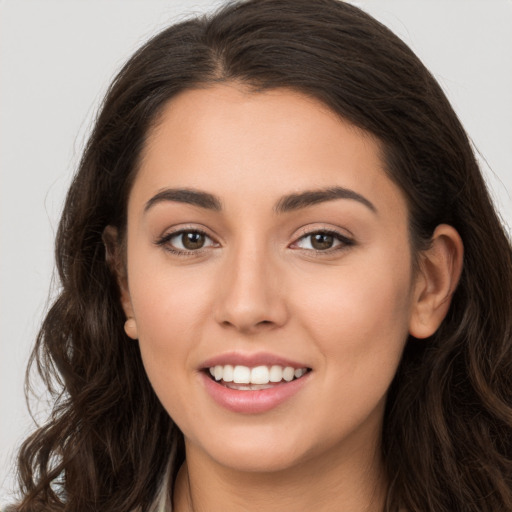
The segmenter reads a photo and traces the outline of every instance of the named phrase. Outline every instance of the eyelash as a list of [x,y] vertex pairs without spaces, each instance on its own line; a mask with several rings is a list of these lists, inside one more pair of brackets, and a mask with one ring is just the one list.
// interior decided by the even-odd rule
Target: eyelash
[[316,255],[320,256],[344,250],[355,244],[354,240],[351,239],[334,230],[326,229],[318,229],[304,233],[291,245],[297,245],[301,241],[316,235],[332,236],[335,241],[339,242],[339,244],[324,250],[316,249],[306,249],[298,247],[297,250],[303,250]]
[[[187,229],[181,229],[164,235],[156,240],[155,245],[163,247],[166,251],[179,256],[196,256],[201,254],[210,247],[214,247],[219,244],[213,240],[205,231],[197,228],[191,228]],[[320,256],[347,249],[348,247],[352,246],[356,243],[351,239],[334,230],[324,229],[318,229],[310,232],[305,232],[290,245],[292,248],[301,241],[316,235],[322,235],[331,236],[339,243],[333,247],[328,248],[324,250],[316,249],[308,249],[297,247],[296,250],[300,250]],[[170,244],[171,239],[187,234],[197,234],[205,237],[213,243],[206,246],[191,250],[177,248]]]
[[[217,243],[204,231],[197,228],[190,228],[188,229],[181,229],[164,235],[157,240],[155,244],[162,247],[167,251],[178,256],[195,256],[200,254],[210,247],[215,245]],[[181,249],[174,247],[169,243],[172,239],[187,233],[192,234],[198,234],[203,236],[212,242],[213,244],[193,250]]]

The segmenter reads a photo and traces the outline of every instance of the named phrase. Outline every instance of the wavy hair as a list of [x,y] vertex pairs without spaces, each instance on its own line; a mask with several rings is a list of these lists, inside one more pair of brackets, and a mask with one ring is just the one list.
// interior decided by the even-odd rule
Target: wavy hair
[[400,507],[412,512],[489,512],[512,510],[512,261],[510,244],[492,204],[466,133],[437,82],[414,54],[397,36],[362,10],[337,0],[251,0],[227,4],[215,13],[175,24],[148,41],[123,67],[108,90],[66,200],[56,240],[56,261],[61,289],[40,330],[32,358],[54,395],[55,405],[50,419],[23,444],[18,460],[22,499],[14,509],[19,512],[54,511],[152,511],[162,481],[171,494],[173,478],[185,455],[182,435],[157,399],[143,369],[138,345],[126,337],[118,285],[108,263],[102,235],[107,225],[115,226],[122,235],[126,227],[127,200],[147,135],[166,103],[183,90],[236,81],[256,91],[286,87],[316,98],[348,122],[372,134],[380,141],[386,170],[407,198],[412,245],[416,253],[427,247],[436,226],[443,222],[455,227],[463,239],[465,254],[462,276],[448,315],[437,332],[428,340],[409,339],[396,376],[389,391],[382,438],[382,450],[390,483],[385,511],[394,512]]

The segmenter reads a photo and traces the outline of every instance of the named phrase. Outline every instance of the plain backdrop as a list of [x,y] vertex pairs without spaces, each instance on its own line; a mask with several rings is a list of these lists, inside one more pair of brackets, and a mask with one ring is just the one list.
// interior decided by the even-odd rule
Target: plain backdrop
[[[31,346],[47,306],[53,269],[53,240],[65,192],[92,124],[97,107],[108,84],[124,61],[148,38],[166,25],[219,4],[210,0],[0,0],[0,505],[7,503],[13,484],[13,461],[17,446],[32,429],[32,421],[27,411],[23,390],[24,372]],[[512,85],[512,0],[361,0],[353,1],[390,27],[410,45],[441,83],[479,152],[483,170],[505,223],[512,225]],[[38,417],[44,417],[44,395],[34,402]],[[58,283],[53,283],[53,296]]]

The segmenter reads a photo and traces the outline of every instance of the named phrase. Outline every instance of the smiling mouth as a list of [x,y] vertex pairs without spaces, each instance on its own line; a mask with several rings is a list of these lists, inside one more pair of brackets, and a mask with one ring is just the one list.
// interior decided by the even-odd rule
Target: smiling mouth
[[250,367],[241,365],[216,365],[205,370],[211,378],[219,384],[231,389],[244,391],[255,390],[269,389],[281,384],[285,384],[299,379],[312,370],[309,368],[295,368],[288,366],[281,366],[279,365]]

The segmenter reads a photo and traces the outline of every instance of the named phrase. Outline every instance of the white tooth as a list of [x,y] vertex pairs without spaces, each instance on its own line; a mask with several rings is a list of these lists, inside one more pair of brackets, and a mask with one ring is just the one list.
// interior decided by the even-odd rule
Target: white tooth
[[274,383],[279,382],[282,380],[283,376],[283,372],[282,367],[277,365],[273,365],[270,369],[269,376],[269,381]]
[[249,367],[243,366],[238,365],[234,367],[233,376],[233,382],[241,384],[248,384],[250,383],[250,379],[251,371]]
[[306,373],[306,370],[304,368],[300,368],[295,370],[294,375],[296,378],[300,378],[302,376]]
[[283,371],[283,379],[288,382],[292,381],[294,377],[294,371],[295,371],[293,367],[285,367]]
[[259,366],[251,369],[251,373],[250,382],[253,384],[268,384],[269,380],[269,372],[268,367],[264,366]]
[[210,373],[213,377],[215,374],[215,369],[214,367],[210,367],[209,370]]
[[220,365],[216,365],[214,369],[214,374],[215,380],[219,381],[222,380],[223,376],[223,367]]
[[223,374],[223,378],[224,382],[232,382],[233,380],[233,372],[234,370],[232,365],[225,365],[224,367]]
[[237,390],[244,391],[257,390],[270,389],[274,387],[272,384],[261,385],[253,384],[246,385],[242,384],[228,383],[227,382],[226,387]]

